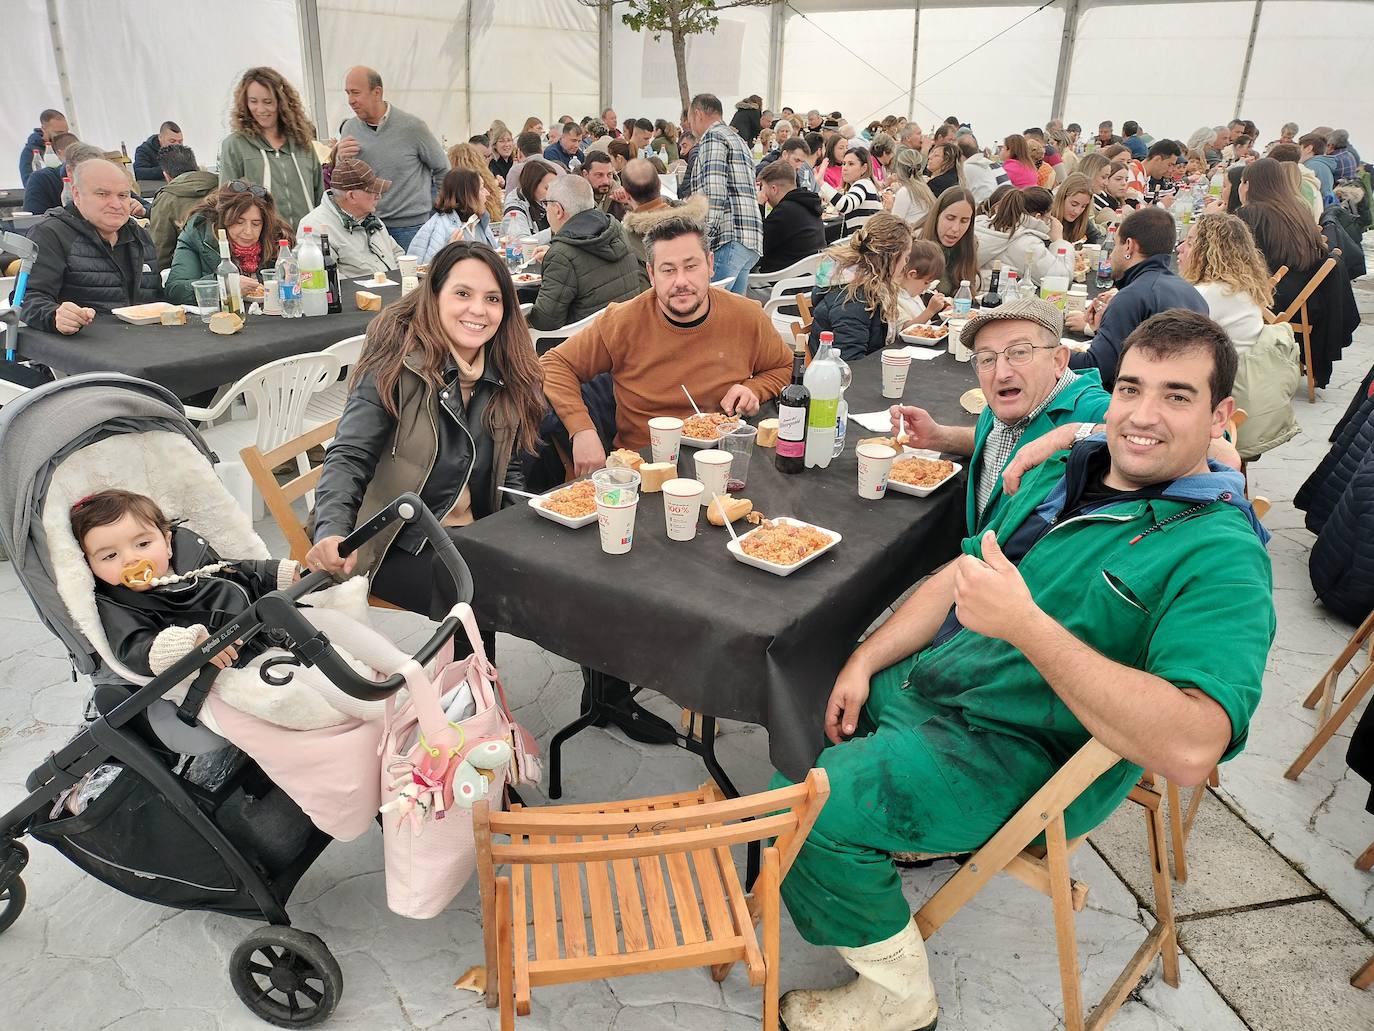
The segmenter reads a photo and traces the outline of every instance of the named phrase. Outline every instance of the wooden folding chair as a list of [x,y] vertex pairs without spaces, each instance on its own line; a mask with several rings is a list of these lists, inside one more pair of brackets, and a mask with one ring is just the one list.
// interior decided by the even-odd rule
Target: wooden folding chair
[[1328,257],[1317,270],[1284,312],[1276,314],[1266,309],[1261,309],[1267,324],[1291,323],[1295,337],[1299,337],[1302,343],[1308,389],[1309,403],[1315,403],[1315,383],[1311,342],[1312,325],[1308,315],[1307,303],[1312,294],[1334,268],[1338,259],[1334,257]]
[[[825,771],[814,768],[800,784],[726,801],[713,783],[691,792],[614,803],[512,809],[507,813],[491,812],[483,799],[473,811],[486,955],[487,1005],[500,1008],[501,1031],[513,1030],[516,1014],[528,1015],[533,987],[709,965],[713,979],[723,981],[736,960],[745,963],[750,983],[763,988],[763,1028],[774,1031],[778,1025],[780,902],[779,888],[830,792]],[[744,891],[729,846],[777,837],[763,852],[762,870],[751,894]],[[757,920],[764,926],[761,947],[753,925]],[[496,876],[496,866],[509,864],[509,875]],[[509,844],[493,841],[493,835],[508,836]]]
[[[1374,686],[1374,612],[1371,613],[1356,631],[1304,701],[1304,708],[1311,709],[1321,703],[1317,728],[1312,739],[1284,774],[1286,779],[1295,781]],[[1368,652],[1366,664],[1333,712],[1336,688],[1341,674],[1361,650]]]
[[1369,960],[1359,968],[1350,981],[1353,986],[1362,990],[1367,990],[1374,982],[1374,955]]
[[[322,465],[310,467],[283,484],[278,482],[274,469],[288,462],[296,465],[312,448],[323,445],[333,439],[339,420],[335,419],[310,430],[264,453],[255,444],[241,450],[240,457],[273,519],[285,537],[292,559],[302,564],[312,545],[305,528],[293,508],[293,503],[313,491],[322,475]],[[400,608],[377,597],[369,596],[369,604],[375,608],[394,609]]]
[[[1088,742],[989,839],[915,914],[919,929],[927,940],[999,872],[1007,872],[1052,898],[1066,1031],[1095,1031],[1105,1026],[1143,977],[1157,955],[1161,958],[1164,982],[1175,988],[1179,982],[1179,960],[1167,864],[1165,831],[1158,780],[1147,772],[1128,797],[1144,809],[1157,920],[1146,938],[1096,1007],[1084,1018],[1074,914],[1085,906],[1087,889],[1070,878],[1068,856],[1086,840],[1086,836],[1066,840],[1064,810],[1101,775],[1120,762],[1120,758],[1095,739]],[[1046,844],[1038,849],[1030,844],[1043,832]]]

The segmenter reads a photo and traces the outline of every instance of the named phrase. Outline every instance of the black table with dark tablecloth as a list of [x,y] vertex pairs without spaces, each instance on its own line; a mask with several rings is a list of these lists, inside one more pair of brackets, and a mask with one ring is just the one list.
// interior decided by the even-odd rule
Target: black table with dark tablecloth
[[[70,336],[22,328],[18,337],[21,358],[47,365],[61,373],[118,372],[160,384],[182,398],[230,384],[263,364],[285,357],[320,351],[341,340],[364,332],[375,312],[357,310],[354,296],[360,288],[350,281],[341,285],[343,312],[318,317],[286,319],[277,316],[249,315],[242,331],[229,337],[211,334],[199,315],[188,313],[185,327],[133,326],[104,313],[90,325]],[[399,286],[375,288],[385,304],[400,297]]]
[[[772,449],[754,448],[744,495],[768,516],[794,516],[844,535],[835,549],[785,578],[741,564],[726,551],[727,530],[708,525],[703,511],[695,541],[668,541],[660,493],[640,497],[633,549],[623,556],[603,555],[595,523],[575,531],[542,518],[523,503],[466,527],[455,539],[477,582],[474,606],[492,628],[526,638],[563,657],[664,694],[680,705],[714,716],[743,720],[767,727],[773,764],[794,779],[810,767],[821,746],[823,709],[836,675],[859,637],[878,615],[916,580],[956,554],[964,523],[964,473],[926,500],[891,492],[883,500],[869,501],[857,497],[855,443],[867,433],[851,421],[846,452],[828,468],[785,477],[774,469]],[[971,366],[943,356],[933,362],[913,361],[903,401],[924,405],[938,421],[967,426],[974,420],[959,407],[958,396],[977,383]],[[893,403],[880,397],[880,362],[876,354],[852,365],[854,381],[846,397],[853,412],[876,411]],[[694,475],[693,450],[684,446],[678,465],[683,475]]]

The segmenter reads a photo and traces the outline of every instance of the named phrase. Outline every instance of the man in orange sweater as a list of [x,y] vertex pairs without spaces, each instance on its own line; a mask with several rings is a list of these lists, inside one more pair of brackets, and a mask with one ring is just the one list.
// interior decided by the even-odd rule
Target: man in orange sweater
[[572,439],[575,472],[579,477],[604,466],[606,454],[582,398],[580,385],[607,371],[612,375],[616,405],[616,446],[638,450],[649,444],[648,420],[656,416],[686,416],[693,413],[681,387],[685,386],[702,410],[746,416],[756,414],[762,401],[775,397],[791,378],[792,355],[758,302],[711,287],[712,261],[702,224],[685,217],[662,219],[644,237],[652,289],[627,302],[612,305],[587,328],[542,356],[546,395]]

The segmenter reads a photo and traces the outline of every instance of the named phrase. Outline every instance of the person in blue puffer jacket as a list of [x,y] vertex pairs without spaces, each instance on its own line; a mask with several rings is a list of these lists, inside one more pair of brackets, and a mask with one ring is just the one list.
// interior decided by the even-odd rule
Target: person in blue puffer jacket
[[488,191],[478,174],[468,169],[452,169],[443,179],[433,214],[414,236],[407,252],[423,264],[428,263],[435,254],[450,242],[464,241],[485,244],[495,249],[497,245],[486,209]]

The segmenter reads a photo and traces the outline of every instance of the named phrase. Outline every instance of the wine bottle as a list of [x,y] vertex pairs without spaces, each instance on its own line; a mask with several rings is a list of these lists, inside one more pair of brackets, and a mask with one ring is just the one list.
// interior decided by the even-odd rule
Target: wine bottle
[[806,366],[806,352],[804,343],[799,340],[795,342],[793,375],[791,383],[784,387],[779,397],[779,430],[775,450],[775,466],[781,473],[792,474],[803,472],[807,424],[810,405],[810,393],[803,382]]
[[994,261],[989,288],[980,300],[980,309],[987,309],[996,308],[1002,304],[1002,298],[999,292],[999,288],[1001,272],[1001,261]]
[[218,284],[221,311],[231,312],[241,317],[245,314],[241,293],[240,270],[232,260],[225,230],[221,229],[218,233],[219,248],[221,259],[215,273]]

